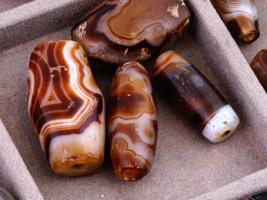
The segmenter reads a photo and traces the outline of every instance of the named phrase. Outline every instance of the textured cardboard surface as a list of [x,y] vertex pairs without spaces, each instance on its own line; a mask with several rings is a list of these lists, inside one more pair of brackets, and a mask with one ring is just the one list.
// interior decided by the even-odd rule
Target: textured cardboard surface
[[[0,12],[0,50],[14,46],[20,43],[54,31],[62,29],[64,27],[69,26],[74,24],[76,20],[83,16],[84,13],[98,1],[96,0],[35,0],[30,2],[29,2],[7,12]],[[9,2],[9,0],[3,0],[1,1]]]
[[[53,10],[53,5],[45,7],[49,12],[47,24],[39,23],[44,21],[45,16],[38,17],[37,11],[30,11],[37,15],[30,32],[24,25],[12,26],[24,34],[18,40],[7,45],[11,46],[34,37],[38,39],[13,47],[0,53],[0,116],[24,161],[45,199],[165,199],[188,199],[212,190],[216,191],[207,195],[216,200],[217,188],[237,180],[266,167],[266,150],[264,145],[267,139],[264,134],[266,129],[266,95],[250,69],[244,57],[223,25],[209,1],[205,0],[189,0],[190,6],[195,15],[194,31],[173,45],[203,72],[204,72],[223,93],[238,112],[241,119],[241,126],[233,137],[221,144],[213,145],[204,140],[196,131],[168,106],[163,97],[156,95],[159,110],[159,138],[156,158],[151,174],[140,181],[135,183],[126,183],[116,179],[108,162],[99,172],[89,176],[77,178],[60,178],[52,173],[45,158],[41,152],[38,141],[33,132],[27,116],[26,89],[26,81],[28,61],[31,52],[37,42],[50,39],[70,39],[70,27],[50,34],[45,34],[58,29],[62,24],[58,21],[59,17]],[[101,87],[107,96],[113,72],[102,68],[94,71]],[[250,191],[248,185],[242,187],[238,184],[234,184],[233,190],[237,191],[235,198],[241,195],[244,190]],[[80,3],[76,8],[69,7],[63,13],[70,13],[74,10],[79,10]],[[265,170],[259,175],[252,175],[253,178],[264,180],[262,176],[266,174]],[[15,182],[8,183],[9,187],[22,188]],[[105,64],[94,63],[93,68],[105,67]],[[229,185],[219,190],[225,194]],[[3,22],[0,26],[0,36],[5,32],[2,28]],[[75,22],[71,15],[67,15],[71,23]],[[252,187],[254,192],[260,188]],[[35,35],[45,35],[39,38]],[[0,37],[0,43],[5,41]],[[261,189],[267,186],[263,183]],[[3,170],[5,174],[8,167]],[[67,0],[66,4],[73,1]],[[46,0],[46,4],[52,1]],[[63,0],[57,1],[63,4]],[[34,32],[34,36],[30,34]]]
[[2,12],[7,11],[11,9],[19,6],[31,1],[32,0],[8,0],[10,1],[5,0],[1,0],[0,3],[0,12]]
[[12,141],[1,120],[0,121],[0,153],[1,151],[0,158],[0,180],[1,186],[6,188],[17,199],[27,199],[44,200],[39,190],[31,176],[22,159],[16,147]]
[[220,200],[238,200],[236,199],[248,200],[248,197],[251,197],[252,195],[260,193],[265,191],[266,193],[267,173],[267,169],[264,169],[251,175],[241,179],[237,181],[218,189],[212,192],[204,194],[198,197],[191,199],[192,200],[215,200],[213,199]]

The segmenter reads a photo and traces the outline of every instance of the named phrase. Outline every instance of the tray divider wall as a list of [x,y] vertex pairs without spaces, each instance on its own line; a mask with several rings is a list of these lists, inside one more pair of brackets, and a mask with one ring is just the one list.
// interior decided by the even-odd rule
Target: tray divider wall
[[253,134],[249,136],[249,139],[253,145],[258,144],[254,146],[258,151],[262,158],[264,163],[267,164],[267,137],[266,133],[267,127],[267,97],[266,93],[254,74],[239,48],[220,18],[210,1],[204,0],[188,0],[188,2],[195,15],[194,21],[196,19],[195,27],[197,34],[196,35],[196,39],[202,51],[203,56],[205,57],[212,73],[217,79],[220,84],[220,88],[228,98],[227,98],[234,107],[236,107],[238,112],[241,117],[241,123],[246,123],[251,127]]
[[44,199],[31,175],[28,170],[21,156],[12,140],[9,135],[0,118],[0,121],[0,160],[0,174],[1,178],[0,182],[17,198],[23,200],[42,200]]

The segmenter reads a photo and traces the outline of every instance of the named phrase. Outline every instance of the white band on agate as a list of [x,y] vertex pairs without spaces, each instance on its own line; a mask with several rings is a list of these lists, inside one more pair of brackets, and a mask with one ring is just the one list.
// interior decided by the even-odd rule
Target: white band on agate
[[210,141],[210,142],[215,143],[221,142],[225,140],[231,136],[238,125],[240,121],[237,115],[233,109],[230,105],[225,105],[217,111],[217,112],[208,122],[204,128],[202,132],[202,135]]

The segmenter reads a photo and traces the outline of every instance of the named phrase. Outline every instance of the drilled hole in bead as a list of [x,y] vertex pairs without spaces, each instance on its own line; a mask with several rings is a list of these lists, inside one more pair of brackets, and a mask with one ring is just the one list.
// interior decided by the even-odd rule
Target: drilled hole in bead
[[228,136],[229,134],[230,136],[231,131],[229,130],[225,132],[220,136],[223,138]]
[[84,164],[76,164],[71,167],[75,169],[80,169],[84,167]]

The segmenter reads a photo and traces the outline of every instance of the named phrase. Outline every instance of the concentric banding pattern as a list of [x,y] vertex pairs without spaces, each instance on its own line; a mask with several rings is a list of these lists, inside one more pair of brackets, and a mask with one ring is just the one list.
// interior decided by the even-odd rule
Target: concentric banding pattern
[[222,17],[225,21],[229,21],[233,19],[238,16],[243,15],[249,17],[252,21],[256,21],[258,18],[257,10],[256,8],[255,1],[253,0],[213,0],[216,7],[219,10]]
[[157,134],[157,121],[156,108],[152,94],[152,87],[146,71],[138,62],[129,62],[119,68],[115,76],[113,83],[111,95],[111,106],[109,118],[109,134],[111,145],[111,157],[114,169],[118,177],[119,177],[125,180],[136,180],[141,178],[149,172],[151,168],[155,153]]
[[139,0],[104,0],[104,1],[88,13],[82,22],[76,25],[72,30],[72,38],[83,46],[87,52],[88,56],[110,63],[117,64],[121,64],[132,60],[141,61],[149,59],[156,51],[158,47],[162,46],[173,36],[179,36],[183,34],[189,25],[191,15],[184,1],[182,0],[159,0],[155,1],[151,0],[147,1]]
[[255,40],[259,37],[258,18],[257,9],[254,0],[212,0],[213,3],[215,7],[220,15],[222,19],[228,27],[233,36],[245,42],[251,42]]
[[[101,92],[96,84],[92,74],[84,51],[78,43],[71,41],[61,41],[40,43],[33,51],[30,60],[28,82],[28,112],[35,131],[38,135],[41,146],[44,152],[49,156],[52,169],[54,162],[59,162],[59,165],[64,168],[64,164],[70,161],[74,163],[82,161],[81,157],[88,159],[85,155],[90,155],[98,157],[101,161],[103,159],[104,137],[104,102]],[[94,142],[97,143],[90,147],[90,143]],[[89,144],[83,144],[86,140]],[[92,136],[96,141],[92,141]],[[78,174],[79,169],[75,170]],[[76,156],[75,152],[79,152]]]

